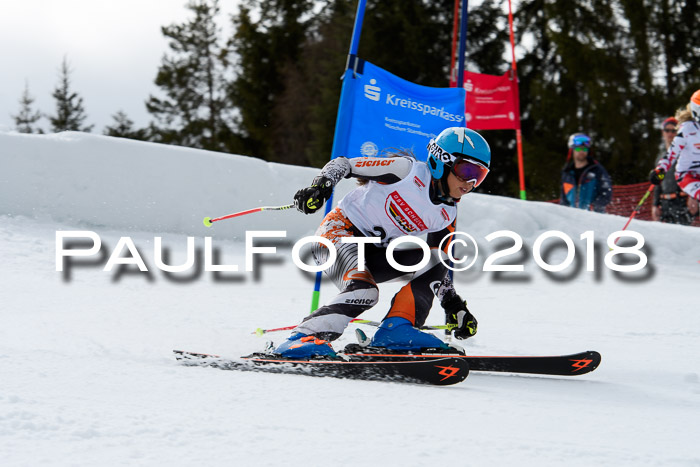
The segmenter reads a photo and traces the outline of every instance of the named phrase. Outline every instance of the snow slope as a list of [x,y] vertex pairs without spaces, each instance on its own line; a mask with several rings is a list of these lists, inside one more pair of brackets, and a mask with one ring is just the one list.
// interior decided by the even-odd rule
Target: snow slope
[[[614,273],[603,264],[606,236],[622,227],[626,219],[533,202],[474,194],[460,202],[460,228],[476,238],[482,251],[474,268],[455,275],[458,290],[466,297],[481,326],[477,337],[463,343],[471,354],[555,354],[598,349],[604,360],[596,372],[576,378],[534,377],[472,373],[464,383],[447,388],[184,368],[174,362],[170,350],[180,348],[236,356],[263,348],[264,340],[250,333],[257,328],[295,324],[307,313],[314,279],[291,264],[290,245],[303,235],[311,234],[321,218],[290,211],[257,213],[204,228],[200,220],[262,205],[287,205],[294,191],[312,179],[316,170],[266,163],[255,159],[77,133],[39,136],[0,133],[0,460],[1,466],[72,465],[224,466],[235,465],[578,465],[583,466],[700,465],[700,370],[696,361],[700,348],[700,318],[696,301],[700,267],[700,229],[636,221],[630,227],[644,236],[649,263],[640,273]],[[545,273],[532,261],[535,240],[547,230],[563,231],[576,243],[576,263],[560,273]],[[56,271],[56,231],[88,230],[99,234],[103,244],[102,257],[79,259],[63,273]],[[245,273],[245,230],[287,230],[288,239],[275,242],[277,254],[267,256],[254,273]],[[513,243],[483,239],[498,229],[515,231],[524,241],[524,249],[500,263],[524,263],[524,273],[481,272],[486,256]],[[150,271],[140,273],[135,266],[103,272],[104,262],[122,237],[130,236]],[[187,236],[193,237],[199,255],[196,266],[186,272],[167,274],[155,267],[154,237],[161,237],[171,265],[185,262]],[[211,236],[221,264],[239,264],[241,272],[203,272],[204,236]],[[382,286],[380,304],[365,314],[369,319],[381,319],[401,281]],[[594,272],[586,271],[584,241],[578,238],[585,231],[594,231],[597,256]],[[546,259],[554,265],[564,258],[564,249],[556,247]],[[332,285],[324,282],[322,301],[335,293]],[[428,323],[441,323],[441,311],[435,307]],[[353,341],[350,328],[335,347]],[[340,195],[353,187],[352,181],[343,181]],[[287,334],[270,334],[277,342]]]

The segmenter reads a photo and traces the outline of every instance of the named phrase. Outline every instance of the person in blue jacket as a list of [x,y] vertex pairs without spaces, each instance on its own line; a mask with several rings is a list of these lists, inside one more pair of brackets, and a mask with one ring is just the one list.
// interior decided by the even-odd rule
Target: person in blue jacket
[[590,150],[591,142],[590,137],[582,133],[575,133],[570,136],[568,142],[570,157],[562,170],[561,179],[561,193],[560,204],[587,210],[591,210],[602,213],[610,202],[612,197],[612,184],[611,179],[607,171],[599,162],[592,158]]

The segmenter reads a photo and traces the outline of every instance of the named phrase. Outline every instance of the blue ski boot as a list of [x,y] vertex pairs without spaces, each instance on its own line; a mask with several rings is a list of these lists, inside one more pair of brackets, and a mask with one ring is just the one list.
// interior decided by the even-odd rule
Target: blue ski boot
[[437,337],[432,334],[421,331],[413,326],[407,319],[398,317],[386,319],[381,323],[370,344],[371,346],[382,347],[393,350],[412,351],[418,351],[423,348],[432,348],[449,349],[450,347]]
[[287,358],[300,359],[308,359],[314,356],[327,356],[336,357],[336,354],[328,341],[323,340],[298,332],[293,334],[273,351]]

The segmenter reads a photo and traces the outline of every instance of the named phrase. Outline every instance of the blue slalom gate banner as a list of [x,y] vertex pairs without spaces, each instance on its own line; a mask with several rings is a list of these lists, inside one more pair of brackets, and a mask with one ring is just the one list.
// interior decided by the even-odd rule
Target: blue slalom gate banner
[[352,57],[356,62],[345,71],[336,135],[332,157],[349,157],[376,156],[387,150],[403,148],[412,150],[419,159],[424,160],[427,156],[426,145],[446,127],[465,126],[465,90],[461,88],[435,88],[415,84],[400,78],[368,62]]

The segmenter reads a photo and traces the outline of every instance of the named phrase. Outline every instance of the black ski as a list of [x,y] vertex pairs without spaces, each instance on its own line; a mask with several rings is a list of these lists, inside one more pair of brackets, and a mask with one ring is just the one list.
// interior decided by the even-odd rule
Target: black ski
[[574,376],[588,373],[596,369],[601,361],[601,355],[595,351],[587,351],[569,355],[545,356],[469,356],[453,351],[445,351],[441,349],[426,349],[419,354],[393,353],[387,353],[386,349],[369,347],[363,347],[357,344],[348,344],[343,353],[355,359],[367,358],[371,360],[377,358],[396,361],[431,359],[448,356],[467,360],[471,371],[505,372],[565,376]]
[[213,355],[174,350],[176,359],[186,365],[197,366],[208,366],[224,370],[251,371],[353,379],[415,383],[437,385],[449,385],[459,383],[467,378],[469,371],[469,364],[465,359],[448,356],[407,360],[357,359],[350,357],[334,359],[326,358],[307,360],[293,360],[262,353],[254,354],[234,360]]

